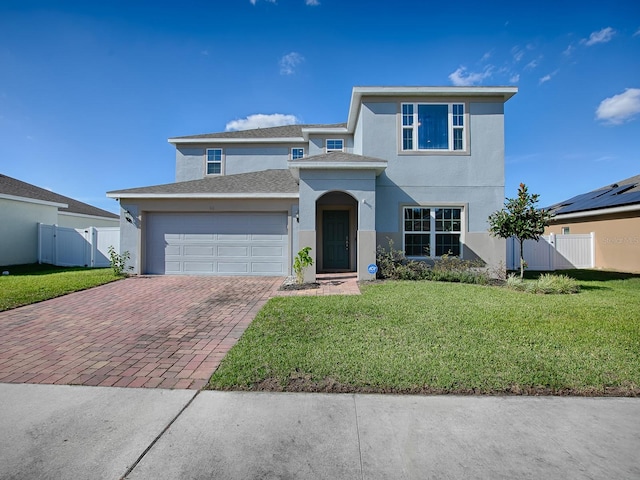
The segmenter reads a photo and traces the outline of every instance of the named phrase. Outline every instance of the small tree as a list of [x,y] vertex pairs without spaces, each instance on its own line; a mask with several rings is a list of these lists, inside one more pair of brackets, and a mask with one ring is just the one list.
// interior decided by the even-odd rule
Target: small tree
[[301,249],[294,260],[293,268],[296,274],[297,283],[301,285],[304,281],[304,272],[306,268],[313,265],[313,260],[309,254],[312,248],[308,246]]
[[539,196],[538,194],[529,194],[526,185],[521,183],[519,187],[517,198],[511,199],[507,198],[503,209],[490,215],[488,220],[490,225],[489,230],[492,236],[508,239],[510,237],[517,237],[520,247],[520,278],[523,278],[525,265],[523,247],[524,241],[529,239],[538,241],[549,221],[552,215],[543,209],[537,209],[536,206]]

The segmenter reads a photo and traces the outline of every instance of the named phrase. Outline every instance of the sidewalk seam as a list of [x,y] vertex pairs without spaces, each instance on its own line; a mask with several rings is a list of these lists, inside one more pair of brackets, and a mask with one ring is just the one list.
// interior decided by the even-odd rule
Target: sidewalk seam
[[121,478],[120,476],[120,480],[125,480],[132,472],[142,460],[146,455],[155,445],[160,439],[168,430],[173,424],[192,403],[202,390],[197,390],[195,394],[191,398],[180,410],[158,435],[154,439],[146,448],[130,467],[127,470]]
[[354,393],[353,397],[354,405],[355,418],[357,438],[359,456],[361,475],[362,480],[364,480],[364,472],[362,459],[361,444],[359,428],[356,396]]

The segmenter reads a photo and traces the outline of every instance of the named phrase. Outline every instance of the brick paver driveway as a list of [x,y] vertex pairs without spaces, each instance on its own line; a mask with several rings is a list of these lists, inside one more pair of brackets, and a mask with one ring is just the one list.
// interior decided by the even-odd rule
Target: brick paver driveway
[[228,350],[233,346],[268,298],[274,294],[284,279],[272,277],[243,277],[145,276],[129,278],[85,291],[0,313],[0,382],[92,385],[134,387],[180,388],[198,389],[204,386]]

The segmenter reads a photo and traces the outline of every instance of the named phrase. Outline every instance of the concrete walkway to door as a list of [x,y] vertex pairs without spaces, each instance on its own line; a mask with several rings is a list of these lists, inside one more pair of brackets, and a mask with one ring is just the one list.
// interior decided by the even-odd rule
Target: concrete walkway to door
[[142,276],[129,278],[88,290],[0,313],[0,382],[14,383],[68,384],[98,386],[145,387],[199,389],[204,386],[226,353],[237,341],[265,302],[276,293],[283,281],[281,277]]

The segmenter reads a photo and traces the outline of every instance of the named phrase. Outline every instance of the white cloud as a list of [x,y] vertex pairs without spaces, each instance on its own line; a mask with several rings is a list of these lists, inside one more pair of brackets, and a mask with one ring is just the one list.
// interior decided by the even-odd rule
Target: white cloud
[[480,60],[481,63],[487,61],[493,55],[493,51],[489,51],[485,53]]
[[276,126],[291,125],[299,123],[299,119],[293,115],[279,114],[256,114],[250,115],[243,119],[238,119],[231,121],[226,124],[225,131],[234,131],[274,127]]
[[291,52],[282,57],[279,62],[281,75],[290,75],[295,73],[295,67],[304,61],[304,57],[300,54],[296,52]]
[[518,46],[514,46],[511,50],[511,52],[513,56],[515,62],[520,62],[523,57],[525,52]]
[[556,70],[544,76],[539,79],[539,85],[540,85],[549,81],[558,73],[558,70]]
[[320,2],[317,0],[305,0],[305,4],[309,6],[316,6],[320,5]]
[[640,36],[640,29],[639,27],[633,35],[633,37]]
[[539,63],[542,58],[542,56],[539,57],[529,62],[524,68],[526,70],[532,70],[536,68],[539,64]]
[[601,43],[606,43],[610,41],[616,32],[612,27],[607,27],[598,31],[590,33],[589,39],[583,39],[581,42],[585,44],[586,46],[590,46]]
[[575,47],[571,44],[567,46],[567,47],[563,52],[564,55],[566,56],[570,56],[573,52],[575,49]]
[[596,118],[609,124],[618,125],[633,119],[636,115],[640,113],[640,88],[627,88],[623,93],[604,99],[597,108],[596,113]]
[[[257,1],[258,0],[249,0],[252,5],[256,5]],[[277,3],[276,0],[264,0],[267,1],[269,3],[273,3],[273,4]]]
[[520,75],[519,74],[515,74],[510,77],[510,83],[518,83],[520,79]]
[[539,79],[539,84],[542,84],[550,80],[551,80],[552,76],[549,74],[547,74]]
[[488,66],[481,72],[467,72],[466,67],[462,66],[457,69],[457,70],[450,74],[448,78],[450,79],[454,86],[468,86],[475,85],[482,82],[486,78],[491,77],[493,68],[492,66]]

